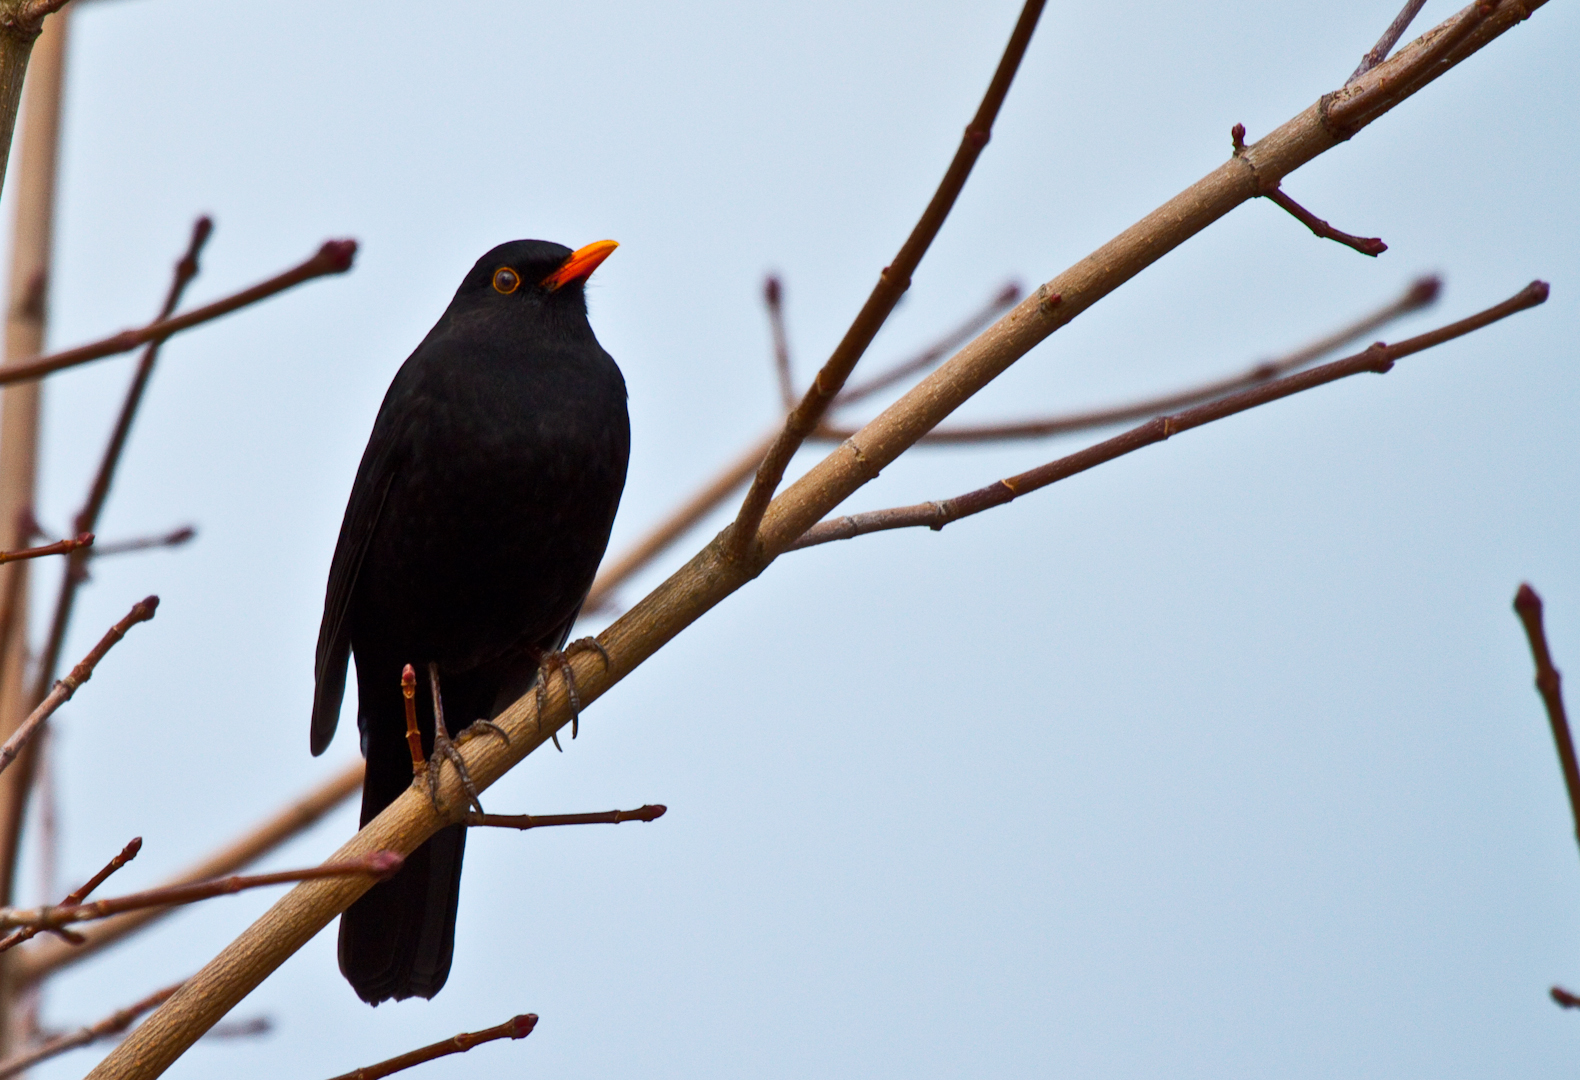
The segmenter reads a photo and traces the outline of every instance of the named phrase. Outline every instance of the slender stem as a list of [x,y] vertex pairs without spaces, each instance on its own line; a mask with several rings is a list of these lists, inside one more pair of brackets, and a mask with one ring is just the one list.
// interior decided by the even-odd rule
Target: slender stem
[[651,822],[667,813],[667,807],[661,804],[647,804],[635,810],[552,815],[510,815],[486,814],[471,812],[466,815],[464,822],[468,827],[494,827],[515,829],[524,831],[535,828],[587,824],[615,824],[631,821]]
[[438,1058],[467,1051],[480,1044],[505,1038],[520,1039],[530,1034],[538,1022],[537,1014],[520,1014],[497,1026],[472,1033],[463,1033],[369,1066],[365,1066],[337,1076],[330,1080],[375,1080]]
[[49,1040],[33,1049],[0,1062],[0,1080],[21,1074],[39,1063],[66,1052],[121,1033],[127,1029],[140,1016],[156,1008],[176,992],[182,984],[176,983],[151,994],[130,1006],[116,1011],[101,1021]]
[[991,138],[991,130],[1041,14],[1045,0],[1027,0],[976,115],[965,129],[959,148],[926,209],[892,263],[882,271],[872,293],[796,408],[760,465],[734,523],[725,551],[733,558],[741,560],[759,541],[758,528],[793,456],[843,388],[855,366],[910,284],[911,277],[951,210],[981,152]]
[[1337,229],[1324,220],[1317,217],[1280,189],[1275,189],[1264,194],[1268,198],[1304,224],[1318,237],[1332,240],[1372,257],[1376,257],[1387,250],[1387,245],[1379,238],[1362,238]]
[[[60,906],[69,907],[80,904],[110,876],[136,857],[142,848],[142,837],[135,837],[97,873],[82,886],[68,894]],[[40,932],[37,927],[22,927],[0,941],[0,951],[5,951],[31,938]]]
[[73,554],[79,550],[88,548],[93,545],[95,538],[91,532],[83,532],[74,539],[62,540],[47,545],[13,551],[0,551],[0,564],[20,560],[32,559],[60,554]]
[[954,498],[845,516],[816,524],[789,546],[792,551],[880,531],[923,526],[936,531],[955,521],[1007,503],[1016,498],[1201,425],[1365,371],[1387,372],[1396,360],[1476,330],[1515,313],[1543,303],[1549,294],[1547,284],[1535,281],[1513,298],[1468,318],[1391,346],[1378,343],[1358,354],[1227,396],[1178,414],[1160,417],[1125,433],[1039,467]]
[[404,705],[407,741],[413,769],[414,776],[424,773],[426,769],[426,763],[422,749],[421,736],[417,721],[415,704],[416,678],[412,664],[407,664],[402,668],[401,685]]
[[195,538],[197,531],[193,525],[185,525],[162,535],[135,538],[110,542],[95,546],[89,554],[94,559],[130,553],[155,548],[180,546]]
[[1577,840],[1580,840],[1580,768],[1561,692],[1561,676],[1552,661],[1543,624],[1543,603],[1529,584],[1522,584],[1517,592],[1513,605],[1527,634],[1536,669],[1536,686],[1545,706],[1564,778],[1574,820]]
[[56,683],[24,721],[11,735],[0,749],[0,773],[4,771],[18,755],[40,726],[63,704],[72,697],[80,685],[90,678],[96,666],[113,646],[122,639],[132,625],[152,619],[159,603],[158,596],[150,596],[135,604],[129,613],[113,626],[106,633],[82,661],[78,663],[66,677]]
[[398,871],[405,857],[394,851],[376,851],[356,859],[330,862],[314,867],[246,876],[235,876],[204,882],[158,888],[108,899],[71,905],[0,909],[0,927],[32,927],[47,930],[79,922],[101,919],[128,911],[187,904],[215,897],[272,885],[351,876],[385,878]]
[[1580,1008],[1580,997],[1556,985],[1549,990],[1551,998],[1562,1008]]
[[1406,0],[1404,6],[1372,49],[1364,55],[1359,65],[1346,82],[1347,86],[1386,59],[1389,53],[1424,5],[1427,0]]
[[297,266],[241,291],[181,315],[157,321],[140,328],[126,330],[101,340],[24,362],[0,366],[0,385],[35,380],[64,369],[132,350],[218,318],[316,278],[345,272],[351,268],[357,246],[355,240],[332,240],[324,243],[318,252]]
[[764,300],[769,322],[775,366],[781,401],[786,412],[793,409],[796,403],[791,362],[782,306],[782,285],[778,276],[770,275],[764,281]]
[[[1438,278],[1429,276],[1417,280],[1395,301],[1345,327],[1281,357],[1259,362],[1240,374],[1160,396],[1094,410],[1048,417],[981,425],[939,426],[918,441],[925,445],[993,442],[1064,434],[1147,418],[1175,409],[1188,407],[1235,391],[1260,384],[1297,369],[1397,319],[1434,303],[1442,287]],[[814,436],[820,440],[840,441],[854,434],[854,430],[823,427]]]
[[[245,867],[321,821],[324,816],[361,790],[364,766],[360,758],[322,784],[220,850],[167,881],[164,886],[190,884],[228,875]],[[84,943],[75,947],[58,940],[43,940],[15,953],[15,978],[20,985],[30,985],[64,966],[74,964],[171,913],[172,908],[150,908],[128,912],[83,928]]]

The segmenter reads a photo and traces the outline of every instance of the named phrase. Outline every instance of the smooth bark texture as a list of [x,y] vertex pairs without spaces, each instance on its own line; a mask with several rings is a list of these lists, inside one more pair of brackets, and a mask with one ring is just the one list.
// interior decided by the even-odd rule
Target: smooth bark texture
[[[1293,170],[1343,140],[1525,17],[1530,8],[1507,0],[1499,5],[1466,8],[1345,89],[1326,97],[1204,178],[1076,265],[1055,277],[779,496],[768,508],[749,558],[728,558],[729,528],[600,636],[608,659],[586,651],[571,661],[583,704],[593,701],[721,600],[762,571],[778,553],[1028,350],[1169,251],[1249,198],[1256,198]],[[305,883],[292,890],[196,975],[89,1074],[95,1078],[150,1078],[160,1074],[212,1025],[366,889],[367,882],[339,879]],[[440,827],[462,818],[467,802],[454,769],[445,769],[438,793],[448,813],[436,813],[424,787],[413,786],[332,856],[342,862],[383,848],[408,853]],[[462,749],[470,774],[486,788],[571,719],[563,679],[554,679],[542,715],[530,691],[497,718],[510,740],[474,739]]]

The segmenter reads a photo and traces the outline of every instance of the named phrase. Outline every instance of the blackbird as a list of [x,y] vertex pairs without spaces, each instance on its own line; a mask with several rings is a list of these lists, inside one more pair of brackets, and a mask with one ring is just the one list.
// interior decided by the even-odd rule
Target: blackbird
[[[432,692],[416,695],[423,750],[434,761],[451,749],[443,724],[492,718],[533,686],[541,667],[558,660],[606,547],[625,479],[630,446],[625,381],[597,340],[587,320],[584,283],[616,245],[606,240],[575,250],[547,241],[519,240],[497,246],[473,265],[440,320],[401,367],[383,400],[353,484],[330,570],[317,649],[310,750],[317,756],[328,746],[338,722],[349,654],[356,656],[360,745],[367,762],[360,821],[365,825],[413,783],[401,681],[405,664],[431,676]],[[338,950],[341,971],[364,1002],[434,996],[445,983],[451,965],[465,826],[445,827],[409,856],[399,872],[369,889],[341,917]]]

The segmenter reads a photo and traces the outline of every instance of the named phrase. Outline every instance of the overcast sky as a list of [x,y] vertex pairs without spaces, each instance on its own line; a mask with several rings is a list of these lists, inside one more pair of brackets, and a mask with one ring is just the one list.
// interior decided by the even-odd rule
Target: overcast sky
[[[274,1020],[266,1039],[198,1045],[170,1076],[324,1077],[525,1010],[543,1017],[532,1037],[423,1067],[423,1077],[1394,1077],[1573,1076],[1580,1023],[1545,997],[1555,981],[1580,991],[1580,861],[1526,648],[1509,603],[1524,578],[1544,594],[1558,663],[1580,672],[1580,469],[1576,468],[1580,135],[1576,4],[1556,2],[1353,139],[1290,177],[1285,189],[1336,225],[1390,244],[1375,261],[1313,236],[1266,201],[1243,206],[1051,338],[961,412],[974,421],[1064,411],[1192,384],[1298,345],[1392,297],[1423,271],[1444,275],[1442,302],[1383,336],[1401,337],[1499,301],[1538,276],[1554,283],[1549,304],[1429,354],[1180,437],[949,529],[886,534],[791,555],[704,618],[589,710],[566,754],[538,753],[484,796],[490,811],[549,813],[668,803],[662,822],[471,838],[450,984],[435,1000],[364,1007],[336,971],[332,928],[291,960],[232,1015]],[[146,845],[112,891],[153,884],[350,761],[348,727],[323,760],[307,753],[311,662],[329,559],[355,467],[384,389],[478,255],[507,238],[622,242],[591,281],[591,322],[630,383],[634,455],[612,548],[624,548],[776,419],[760,292],[765,272],[782,273],[799,376],[824,359],[933,190],[996,62],[1019,5],[868,0],[780,5],[294,3],[104,0],[75,13],[70,48],[51,344],[70,345],[149,318],[197,212],[217,220],[193,304],[277,272],[337,235],[362,242],[356,268],[169,342],[99,532],[107,540],[196,523],[193,545],[100,563],[66,649],[73,660],[145,592],[163,596],[158,620],[133,632],[57,721],[65,878],[75,884],[138,833]],[[873,368],[933,339],[1011,278],[1035,287],[1223,161],[1236,121],[1256,139],[1341,84],[1396,10],[1383,3],[1050,4],[977,171],[869,361]],[[214,901],[51,983],[44,1015],[52,1027],[87,1023],[195,970],[279,896],[274,891]],[[61,530],[81,500],[133,362],[123,357],[48,382],[40,517]],[[861,510],[955,494],[1078,448],[1088,437],[912,454],[848,504]],[[320,861],[356,827],[351,804],[268,861],[270,868]],[[622,593],[632,603],[724,525],[720,515]],[[93,1059],[78,1051],[37,1074],[79,1076]],[[1421,29],[1456,9],[1431,0]]]

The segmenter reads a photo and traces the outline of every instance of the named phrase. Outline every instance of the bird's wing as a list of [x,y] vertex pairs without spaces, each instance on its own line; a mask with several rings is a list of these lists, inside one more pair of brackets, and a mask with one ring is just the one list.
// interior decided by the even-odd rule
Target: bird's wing
[[358,470],[331,564],[320,631],[316,649],[315,682],[310,741],[312,755],[318,756],[327,748],[335,732],[343,697],[351,645],[351,628],[347,617],[359,570],[376,528],[394,473],[387,453],[379,453],[372,443]]

